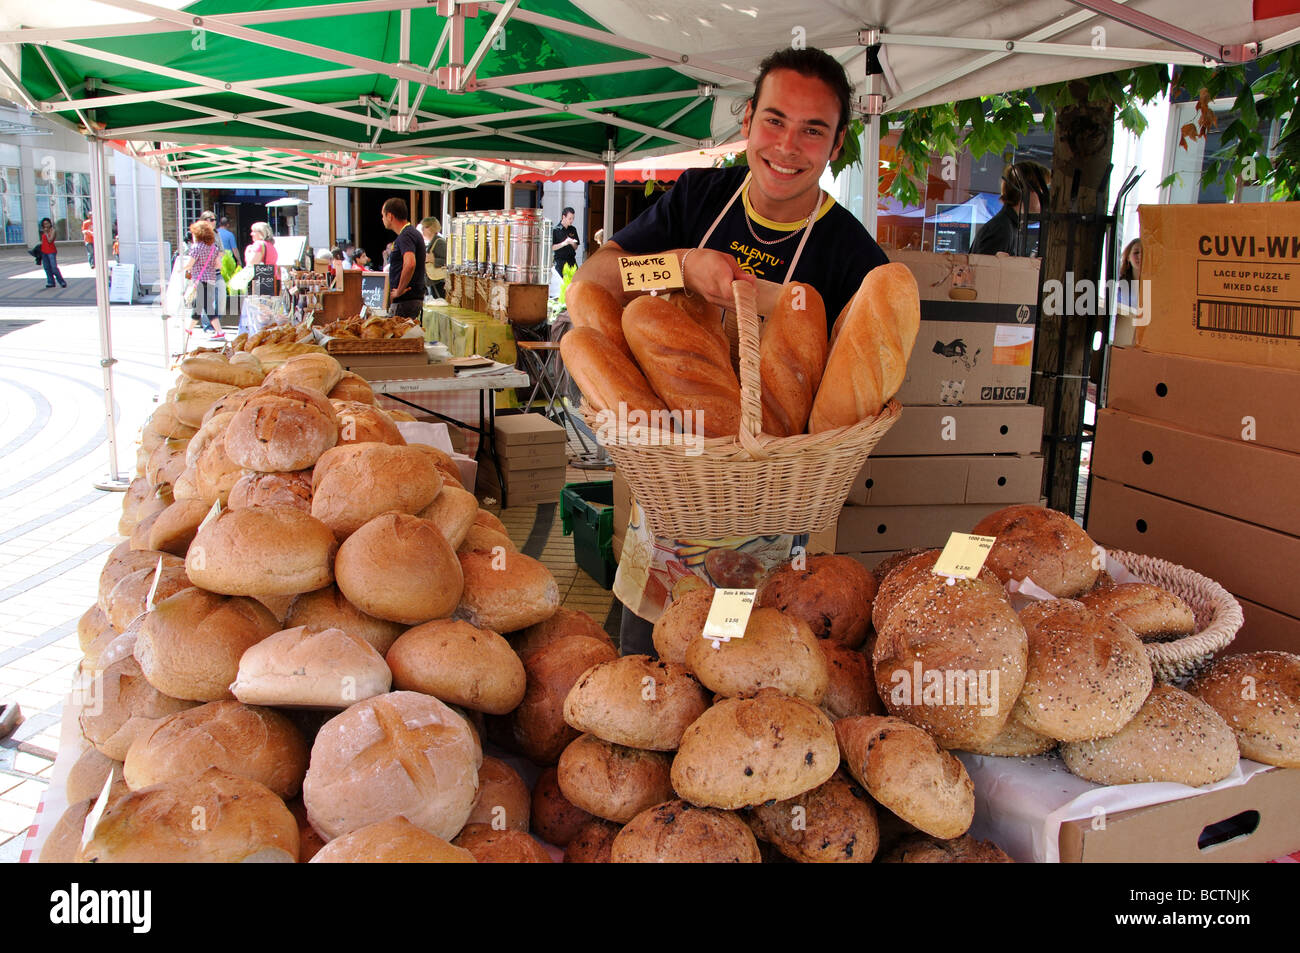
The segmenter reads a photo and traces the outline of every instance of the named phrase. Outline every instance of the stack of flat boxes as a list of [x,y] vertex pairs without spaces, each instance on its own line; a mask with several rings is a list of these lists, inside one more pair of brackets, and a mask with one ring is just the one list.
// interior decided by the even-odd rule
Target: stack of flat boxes
[[1038,261],[1027,259],[897,252],[891,258],[910,267],[921,292],[921,325],[906,380],[897,397],[904,406],[902,416],[880,442],[856,479],[836,527],[812,537],[810,551],[846,553],[871,568],[900,549],[943,546],[952,531],[968,532],[981,518],[1010,504],[1040,502],[1042,408],[1028,405],[1038,280]]
[[[507,493],[507,501],[510,506],[557,502],[564,485],[567,465],[566,434],[564,429],[542,415],[529,413],[498,417],[495,426],[495,447]],[[495,494],[500,490],[488,467],[480,468],[480,490]]]
[[[1300,587],[1295,584],[1293,567],[1300,564],[1300,265],[1271,256],[1264,235],[1293,235],[1300,227],[1300,212],[1284,203],[1261,205],[1142,207],[1145,277],[1150,278],[1150,324],[1138,327],[1137,347],[1112,349],[1107,406],[1098,415],[1088,531],[1100,543],[1165,559],[1214,579],[1239,598],[1246,622],[1228,652],[1270,649],[1300,652]],[[1218,329],[1228,320],[1235,322],[1232,332]],[[1250,237],[1260,236],[1252,255]]]

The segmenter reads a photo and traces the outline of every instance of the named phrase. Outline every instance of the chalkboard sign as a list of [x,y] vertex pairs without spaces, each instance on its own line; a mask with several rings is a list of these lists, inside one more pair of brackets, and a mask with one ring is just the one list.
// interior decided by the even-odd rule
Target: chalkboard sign
[[277,292],[275,286],[276,280],[276,266],[265,264],[255,264],[253,277],[250,283],[249,293],[253,295],[273,295]]
[[377,272],[367,271],[363,273],[361,294],[363,303],[372,310],[385,310],[387,303],[388,290],[387,286],[388,276],[386,272]]

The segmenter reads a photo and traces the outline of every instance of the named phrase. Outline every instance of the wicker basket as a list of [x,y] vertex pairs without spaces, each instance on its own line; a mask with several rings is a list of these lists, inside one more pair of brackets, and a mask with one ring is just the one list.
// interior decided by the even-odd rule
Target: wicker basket
[[426,342],[423,337],[403,337],[401,338],[375,339],[329,339],[324,346],[329,354],[376,354],[417,353],[423,350]]
[[650,529],[661,537],[722,539],[727,537],[808,533],[826,529],[835,524],[853,482],[871,451],[900,415],[901,407],[894,399],[877,416],[837,430],[779,438],[761,434],[761,390],[758,343],[759,327],[752,286],[740,281],[734,283],[740,336],[741,428],[737,436],[701,440],[648,427],[632,437],[602,425],[598,415],[584,402],[581,415],[596,432],[645,513]]
[[1197,630],[1194,634],[1168,642],[1146,644],[1157,680],[1169,682],[1185,682],[1206,668],[1216,653],[1231,643],[1244,621],[1240,605],[1220,584],[1187,568],[1153,557],[1110,549],[1108,553],[1144,581],[1160,586],[1179,596],[1193,610]]

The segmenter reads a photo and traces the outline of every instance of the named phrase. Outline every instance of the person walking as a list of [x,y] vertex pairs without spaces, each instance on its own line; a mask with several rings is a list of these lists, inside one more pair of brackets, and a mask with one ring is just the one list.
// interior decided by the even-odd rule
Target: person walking
[[88,265],[93,269],[95,267],[94,252],[93,217],[91,213],[88,213],[81,226],[83,241],[86,249]]
[[388,308],[391,316],[421,319],[426,281],[425,263],[426,251],[424,240],[418,229],[410,224],[407,203],[402,199],[394,197],[386,200],[382,206],[381,215],[383,226],[397,234],[385,262],[389,277],[390,294]]
[[193,313],[187,333],[192,332],[194,324],[193,314],[199,316],[203,330],[211,335],[214,340],[225,340],[217,312],[217,282],[221,249],[211,222],[201,219],[190,226],[192,240],[187,249],[186,275],[192,286]]
[[40,248],[42,263],[47,279],[46,288],[54,288],[56,280],[59,286],[66,288],[67,284],[58,267],[54,225],[51,219],[47,217],[42,219],[40,223]]

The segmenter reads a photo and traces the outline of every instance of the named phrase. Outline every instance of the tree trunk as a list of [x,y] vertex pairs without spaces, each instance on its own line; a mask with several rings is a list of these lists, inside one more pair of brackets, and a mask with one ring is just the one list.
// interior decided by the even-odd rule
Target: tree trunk
[[[1101,309],[1100,282],[1105,226],[1099,222],[1085,224],[1066,216],[1106,214],[1116,106],[1109,102],[1087,102],[1087,83],[1071,83],[1076,102],[1060,110],[1056,115],[1050,210],[1056,216],[1046,226],[1042,265],[1044,288],[1030,401],[1045,408],[1043,452],[1045,461],[1044,493],[1050,507],[1075,515],[1080,457],[1080,436],[1092,335],[1108,317],[1097,314]],[[1091,297],[1079,300],[1078,291],[1091,287]],[[1056,281],[1059,294],[1048,294]],[[1078,313],[1087,310],[1090,301],[1092,314]],[[1053,441],[1053,434],[1066,439]]]

